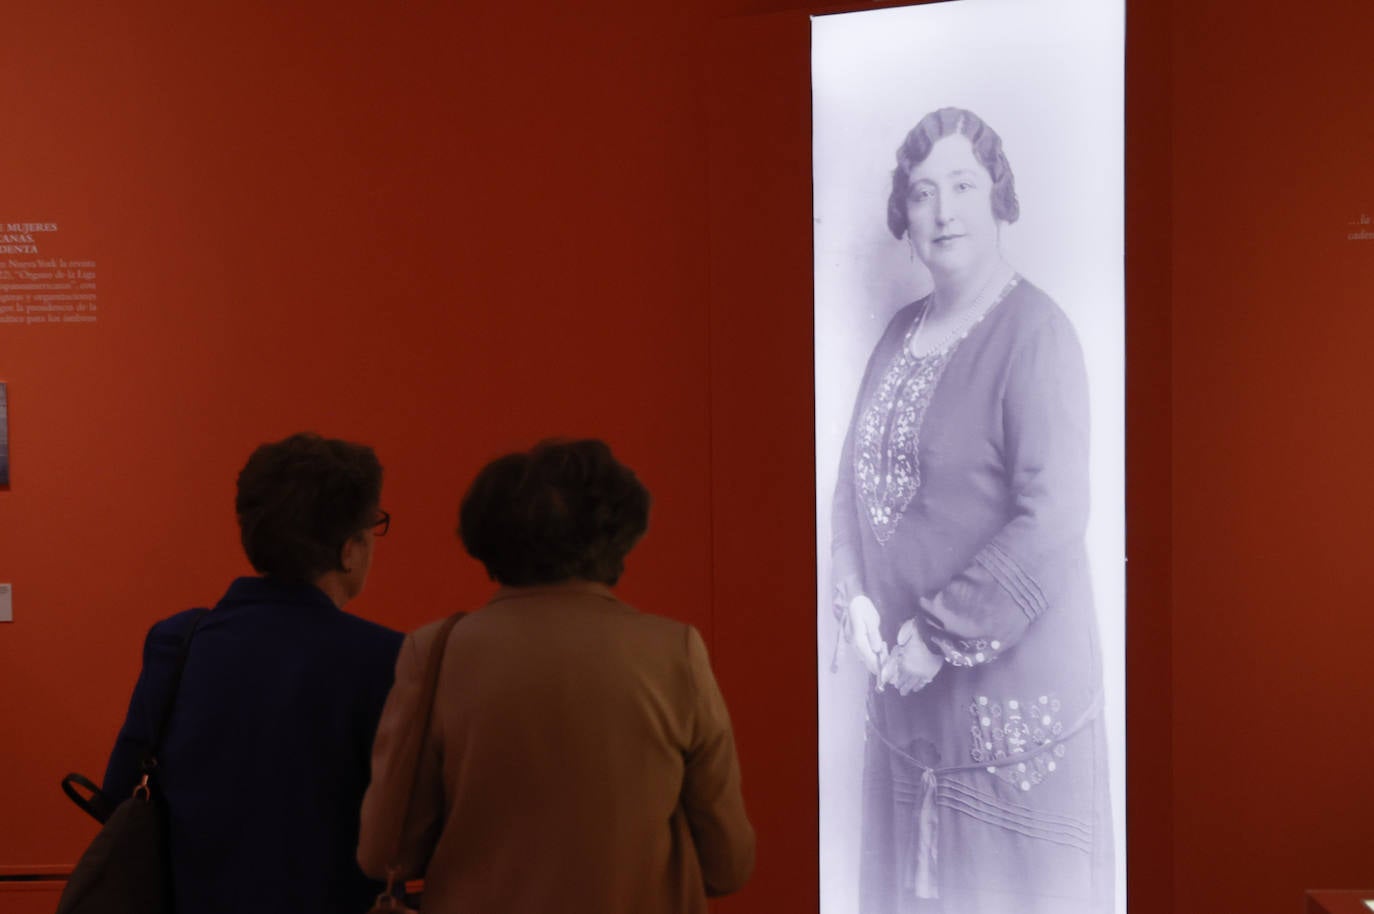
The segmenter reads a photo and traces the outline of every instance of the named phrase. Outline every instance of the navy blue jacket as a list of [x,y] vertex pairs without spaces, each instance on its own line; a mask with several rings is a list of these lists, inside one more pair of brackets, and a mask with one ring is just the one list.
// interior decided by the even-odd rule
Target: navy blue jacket
[[[309,585],[285,585],[259,578],[239,578],[196,629],[155,779],[168,808],[176,911],[180,914],[234,914],[278,911],[296,914],[363,914],[381,887],[361,874],[355,861],[361,799],[369,781],[370,749],[403,635],[339,610],[323,592]],[[129,796],[141,776],[140,763],[166,702],[181,643],[196,615],[191,610],[154,624],[145,641],[142,670],[105,774],[103,789],[117,801]]]

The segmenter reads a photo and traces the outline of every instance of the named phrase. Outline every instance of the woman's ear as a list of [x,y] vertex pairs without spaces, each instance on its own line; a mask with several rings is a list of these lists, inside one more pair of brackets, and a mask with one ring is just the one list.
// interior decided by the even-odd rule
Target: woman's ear
[[348,538],[341,547],[340,554],[340,566],[345,573],[351,573],[358,567],[362,560],[362,551],[366,548],[361,535],[356,535]]

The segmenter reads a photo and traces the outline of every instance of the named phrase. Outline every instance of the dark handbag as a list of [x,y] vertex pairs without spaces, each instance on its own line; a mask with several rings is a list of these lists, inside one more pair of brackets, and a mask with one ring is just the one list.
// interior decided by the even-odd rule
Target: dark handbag
[[[69,774],[62,780],[63,791],[80,807],[104,825],[81,857],[68,880],[58,904],[57,914],[160,914],[171,911],[171,877],[167,844],[165,812],[154,790],[152,779],[157,767],[157,755],[169,724],[192,637],[207,611],[201,610],[182,642],[176,670],[159,724],[142,762],[143,775],[132,796],[116,804],[91,781],[77,774]],[[89,792],[84,797],[76,788]]]
[[[432,723],[439,675],[450,631],[467,613],[457,613],[445,619],[436,635],[427,663],[425,683],[420,705],[424,709],[423,725],[416,731],[419,741],[406,748],[413,748],[416,760],[405,807],[393,819],[395,826],[392,861],[399,859],[404,826],[405,810],[409,808]],[[376,899],[367,914],[418,914],[397,891],[404,891],[404,883],[400,878],[400,867],[394,863],[388,867],[386,888]]]

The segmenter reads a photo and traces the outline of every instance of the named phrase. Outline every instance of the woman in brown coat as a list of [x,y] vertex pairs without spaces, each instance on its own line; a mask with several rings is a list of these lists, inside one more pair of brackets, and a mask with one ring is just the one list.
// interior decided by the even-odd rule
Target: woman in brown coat
[[[481,471],[461,505],[460,533],[465,546],[501,587],[486,605],[453,628],[444,651],[431,729],[419,765],[402,750],[405,732],[420,719],[423,670],[441,623],[429,624],[406,639],[373,749],[372,782],[363,804],[359,862],[375,876],[425,877],[425,914],[477,911],[695,914],[706,910],[706,897],[739,890],[753,870],[754,836],[742,804],[739,769],[727,712],[698,631],[686,624],[639,612],[612,595],[626,555],[646,529],[649,493],[600,441],[552,442],[500,458]],[[390,820],[403,816],[399,854]]]

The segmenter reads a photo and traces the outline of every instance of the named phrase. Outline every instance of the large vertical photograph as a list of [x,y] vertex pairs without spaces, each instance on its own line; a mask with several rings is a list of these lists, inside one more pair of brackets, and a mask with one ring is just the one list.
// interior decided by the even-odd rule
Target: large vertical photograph
[[1124,5],[1118,0],[951,0],[926,5],[815,17],[812,28],[820,825],[821,914],[1103,914],[1124,911]]

